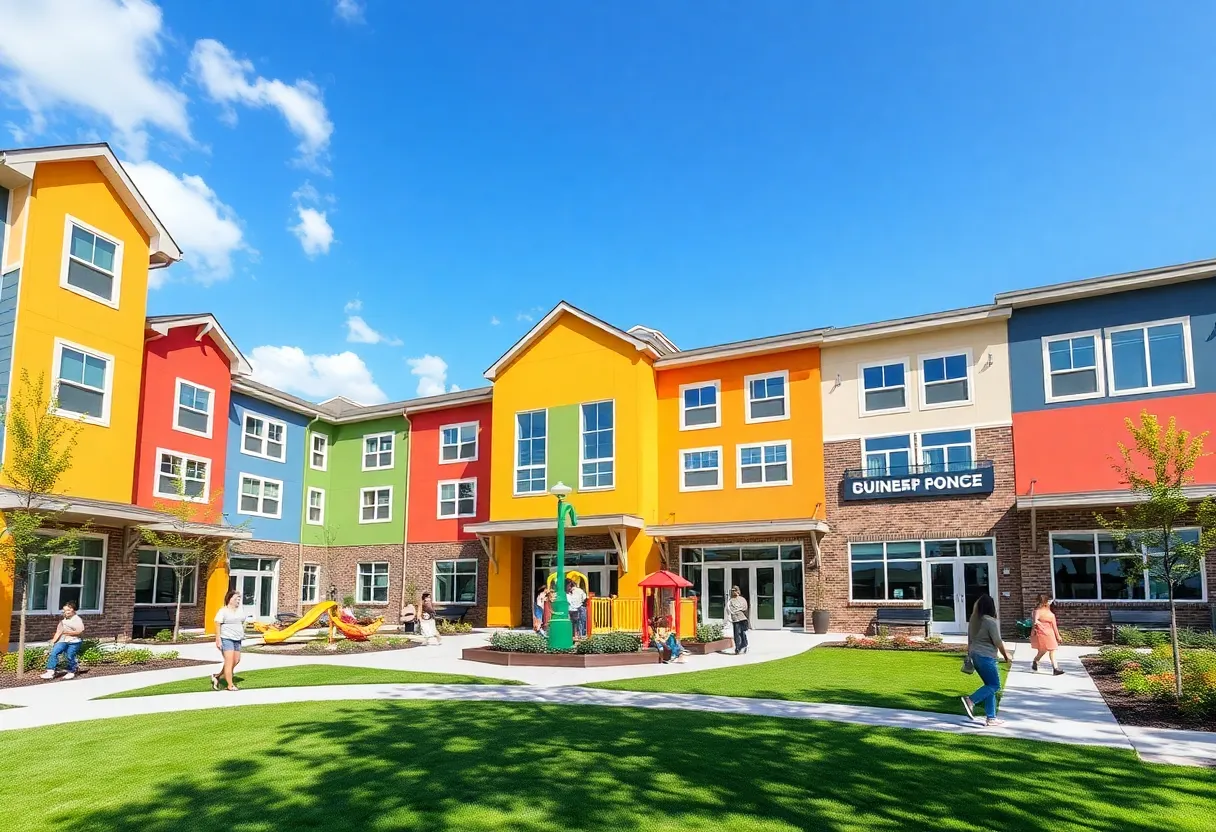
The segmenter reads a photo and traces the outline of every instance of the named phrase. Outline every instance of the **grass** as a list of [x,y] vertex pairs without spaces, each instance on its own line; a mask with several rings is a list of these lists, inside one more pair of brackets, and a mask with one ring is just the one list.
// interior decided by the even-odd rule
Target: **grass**
[[[644,829],[648,832],[770,832],[933,829],[960,832],[997,828],[1022,832],[1139,832],[1208,830],[1216,804],[1216,779],[1206,770],[1140,764],[1129,751],[804,721],[643,709],[489,703],[352,701],[211,709],[31,729],[3,735],[7,759],[21,760],[21,776],[0,781],[4,812],[28,832],[74,828],[127,832],[279,832],[284,829],[427,830],[431,832],[527,832]],[[64,777],[65,760],[77,772],[104,772],[104,785]]]
[[[274,668],[235,673],[234,679],[240,688],[246,689],[356,684],[517,684],[511,681],[461,675],[317,664]],[[99,697],[103,699],[124,698],[210,691],[210,680],[205,676],[148,686]]]
[[[686,693],[833,703],[946,713],[961,713],[960,696],[973,693],[982,683],[977,675],[961,674],[961,654],[886,650],[873,650],[819,647],[786,659],[726,668],[593,684],[589,687],[651,692]],[[1002,680],[1008,673],[1001,663]]]

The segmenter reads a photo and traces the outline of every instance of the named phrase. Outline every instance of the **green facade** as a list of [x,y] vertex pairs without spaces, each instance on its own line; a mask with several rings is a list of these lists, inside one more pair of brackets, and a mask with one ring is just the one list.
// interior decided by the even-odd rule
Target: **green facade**
[[579,404],[574,404],[547,408],[547,431],[548,435],[547,452],[547,487],[551,488],[559,481],[577,490],[579,482]]

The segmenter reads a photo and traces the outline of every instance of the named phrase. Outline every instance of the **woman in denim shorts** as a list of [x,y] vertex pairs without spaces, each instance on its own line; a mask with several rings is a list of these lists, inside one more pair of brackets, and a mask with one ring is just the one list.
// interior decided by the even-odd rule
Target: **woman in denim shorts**
[[216,613],[214,620],[216,624],[216,647],[223,655],[223,667],[220,673],[211,676],[213,690],[218,690],[221,675],[227,684],[227,690],[232,691],[238,690],[233,680],[233,673],[240,660],[245,624],[245,616],[240,612],[241,596],[237,590],[231,590],[226,594],[224,606]]

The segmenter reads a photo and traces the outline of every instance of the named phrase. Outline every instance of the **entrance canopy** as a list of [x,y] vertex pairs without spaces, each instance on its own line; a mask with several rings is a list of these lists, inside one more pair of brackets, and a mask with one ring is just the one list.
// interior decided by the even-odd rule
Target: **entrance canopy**
[[646,533],[658,541],[665,561],[669,563],[668,540],[680,541],[691,538],[772,535],[808,535],[811,540],[817,564],[819,552],[819,543],[830,528],[826,521],[811,517],[774,520],[709,522],[702,523],[651,525],[645,527]]
[[[626,534],[629,529],[643,529],[646,525],[640,516],[626,514],[607,515],[579,515],[578,526],[566,526],[565,533],[566,537],[608,534],[612,540],[622,570],[628,570],[628,552]],[[556,516],[551,517],[492,521],[466,524],[463,530],[476,534],[496,570],[498,565],[496,554],[493,549],[492,538],[496,536],[531,537],[550,537],[556,535]]]

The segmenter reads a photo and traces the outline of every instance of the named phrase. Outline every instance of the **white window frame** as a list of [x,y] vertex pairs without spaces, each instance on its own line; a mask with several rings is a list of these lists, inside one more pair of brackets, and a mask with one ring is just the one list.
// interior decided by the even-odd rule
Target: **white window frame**
[[[852,567],[855,562],[852,558],[852,546],[857,545],[880,545],[884,548],[880,557],[866,557],[856,563],[883,563],[884,594],[891,591],[888,566],[889,562],[902,563],[918,562],[921,568],[922,582],[922,594],[931,591],[931,564],[938,563],[974,562],[989,557],[993,563],[997,563],[997,542],[994,536],[973,537],[944,537],[902,538],[887,540],[855,541],[846,543],[846,574],[848,578],[848,600],[850,604],[893,606],[910,606],[916,608],[929,608],[924,605],[932,603],[931,596],[920,599],[856,599],[853,594]],[[960,548],[963,542],[986,541],[991,543],[993,555],[983,556],[976,555],[945,557],[926,557],[926,547],[928,543],[953,541]],[[889,558],[887,554],[888,544],[920,543],[920,555],[917,562],[910,558]],[[1000,609],[1000,594],[993,594],[994,599]],[[995,586],[998,575],[994,571],[991,586]]]
[[[305,521],[307,525],[323,526],[325,523],[325,511],[326,493],[325,489],[310,486],[306,489],[305,514]],[[314,493],[320,495],[320,518],[316,520],[311,519],[312,497]]]
[[[476,517],[477,511],[477,478],[468,478],[438,481],[436,494],[437,502],[437,519],[447,520]],[[473,489],[473,509],[472,513],[462,514],[458,511],[461,498],[459,496],[459,486],[466,483],[471,484]],[[454,496],[451,501],[454,505],[454,514],[444,514],[442,508],[445,501],[442,494],[444,485],[451,485],[454,489]]]
[[[157,563],[151,566],[139,564],[137,555],[136,562],[136,584],[138,584],[138,568],[152,568],[154,577],[152,590],[154,599],[156,595],[156,581],[159,575],[159,568],[174,568],[168,565],[160,566],[159,553],[163,551],[180,551],[175,549],[150,546],[138,546],[138,551],[152,551],[157,552]],[[197,606],[199,584],[199,568],[197,565],[192,567],[190,571],[193,579],[193,595],[194,601],[190,602],[183,601],[181,605],[183,608]],[[176,605],[176,601],[162,602],[141,602],[135,601],[133,606],[140,607],[171,607]]]
[[[61,554],[55,554],[48,558],[39,558],[35,561],[31,561],[28,568],[33,571],[35,563],[49,561],[48,586],[47,598],[48,610],[27,610],[27,616],[46,615],[61,615],[62,605],[60,601],[60,594],[62,570],[62,562],[66,557]],[[104,615],[106,578],[109,556],[109,535],[102,533],[82,533],[78,536],[82,538],[100,539],[102,543],[102,553],[99,580],[98,609],[77,609],[77,614]],[[61,535],[63,530],[39,529],[38,533],[53,539]],[[79,558],[79,555],[69,555],[66,559]],[[20,609],[14,609],[14,615],[19,614]],[[29,577],[27,573],[27,589],[29,586]],[[95,560],[91,557],[82,559]],[[15,606],[19,599],[14,599]],[[51,604],[53,598],[55,605]]]
[[[1101,398],[1105,397],[1106,374],[1105,341],[1101,328],[1054,335],[1042,336],[1041,341],[1045,403],[1067,402]],[[1051,382],[1053,375],[1050,363],[1050,344],[1055,342],[1091,336],[1094,343],[1096,386],[1095,392],[1072,395],[1054,396]],[[1062,374],[1076,371],[1076,370],[1058,371]]]
[[[1149,598],[1150,582],[1147,574],[1148,570],[1147,555],[1144,545],[1140,547],[1141,555],[1145,560],[1145,568],[1143,574],[1145,597],[1137,599],[1102,599],[1101,557],[1119,557],[1119,555],[1101,555],[1097,553],[1096,535],[1100,534],[1111,535],[1110,531],[1103,529],[1090,529],[1070,530],[1060,529],[1050,531],[1048,535],[1048,551],[1052,598],[1057,598],[1059,603],[1087,605],[1105,605],[1109,604],[1126,605],[1163,604],[1167,600],[1162,598],[1154,599]],[[1092,599],[1070,599],[1058,598],[1056,590],[1054,561],[1058,557],[1084,557],[1093,558],[1097,564],[1097,592],[1100,598]],[[1065,555],[1055,555],[1053,551],[1053,538],[1057,536],[1075,536],[1088,535],[1095,538],[1095,552],[1091,554]],[[1209,589],[1207,577],[1207,560],[1206,555],[1201,562],[1200,572],[1202,593],[1200,599],[1175,599],[1175,603],[1181,605],[1207,605],[1209,596]],[[1198,527],[1185,526],[1174,529],[1175,532],[1198,530]]]
[[[859,416],[862,418],[881,415],[911,412],[911,394],[914,388],[909,384],[910,362],[908,356],[858,363],[857,377]],[[866,393],[864,371],[870,368],[883,367],[900,363],[903,367],[903,385],[905,402],[902,407],[871,410],[866,409]],[[876,388],[881,391],[898,389],[894,387]]]
[[[287,423],[254,411],[245,411],[242,416],[241,424],[242,428],[240,439],[240,453],[279,463],[287,463],[287,446],[288,440]],[[249,435],[247,431],[248,422],[250,418],[262,421],[267,431],[260,439],[262,451],[258,452],[248,450],[245,446],[245,440]],[[268,455],[266,449],[269,443],[269,430],[271,425],[276,425],[282,428],[283,442],[283,456],[280,458]]]
[[[123,241],[71,215],[65,215],[65,227],[61,267],[60,286],[75,294],[114,309],[119,309],[120,304],[124,245]],[[74,224],[83,230],[103,239],[115,246],[114,270],[110,273],[113,278],[113,300],[107,300],[68,283],[69,264],[71,260],[84,263],[71,254],[71,229]],[[88,263],[88,267],[105,272],[94,264]]]
[[[595,492],[610,491],[615,489],[617,469],[615,462],[615,453],[618,423],[615,403],[615,399],[603,399],[587,402],[583,402],[578,405],[579,419],[579,432],[578,436],[579,450],[578,492]],[[612,405],[612,455],[607,458],[586,459],[584,437],[586,430],[584,409],[586,405],[598,405],[608,403]],[[583,464],[588,463],[600,463],[607,462],[612,463],[612,483],[608,485],[600,485],[587,487],[583,485]],[[546,466],[548,458],[548,418],[546,424]]]
[[[512,482],[513,496],[518,497],[543,496],[547,493],[547,465],[550,454],[550,437],[549,432],[550,422],[548,410],[543,408],[523,411],[518,411],[513,414],[514,430],[513,462],[512,471],[513,478]],[[522,440],[520,434],[519,416],[525,414],[530,415],[544,411],[546,424],[545,443],[545,463],[540,465],[533,464],[522,466],[518,465],[519,453],[519,445]],[[546,488],[540,491],[518,491],[519,482],[518,473],[525,469],[531,471],[540,468]],[[532,442],[533,437],[527,441]]]
[[[736,466],[736,487],[742,489],[754,488],[783,487],[793,485],[792,440],[765,440],[737,444],[735,456]],[[786,448],[786,457],[787,479],[783,481],[768,481],[763,478],[766,463],[762,462],[764,447],[782,445]],[[744,467],[741,460],[742,449],[755,447],[761,448],[762,460],[760,464],[762,476],[762,481],[757,483],[744,483],[742,476]]]
[[[919,406],[920,410],[934,410],[968,406],[973,405],[975,400],[975,386],[973,360],[973,355],[970,348],[949,350],[925,354],[917,356],[917,363]],[[966,362],[966,372],[967,398],[963,400],[931,404],[927,402],[927,392],[929,385],[939,385],[956,382],[958,379],[941,382],[927,382],[924,370],[924,362],[928,360],[943,359],[962,355]]]
[[[439,451],[438,464],[447,465],[473,462],[478,460],[480,449],[480,421],[465,421],[467,422],[445,424],[439,427]],[[471,426],[475,432],[473,442],[474,448],[472,457],[466,458],[459,458],[459,451],[462,444],[459,439],[460,429]],[[457,459],[444,460],[443,451],[446,446],[444,442],[444,431],[453,429],[457,430],[457,443],[453,446],[457,451]]]
[[[173,429],[180,432],[210,439],[213,433],[215,402],[215,390],[207,386],[178,376],[175,380],[173,407]],[[208,393],[207,427],[205,433],[182,426],[179,422],[180,411],[183,406],[180,401],[180,395],[183,383]],[[187,408],[193,412],[198,413],[194,408]]]
[[[206,504],[210,502],[212,465],[212,459],[158,446],[156,450],[156,456],[153,485],[153,496],[169,500]],[[185,468],[187,461],[200,462],[205,463],[206,467],[202,496],[197,498],[193,498],[185,495],[179,496],[176,492],[166,493],[160,489],[161,465],[163,455],[175,456],[181,459],[181,475],[184,488],[185,476]]]
[[[720,379],[711,380],[680,385],[679,390],[679,431],[691,431],[716,428],[721,426],[722,410],[721,383]],[[685,392],[692,389],[699,389],[712,386],[716,391],[715,416],[712,423],[693,425],[688,425],[686,421]],[[786,392],[788,397],[788,377]]]
[[[1117,397],[1189,389],[1195,388],[1195,371],[1191,338],[1190,316],[1178,317],[1104,328],[1104,347],[1108,378],[1107,388],[1111,397]],[[1156,326],[1174,325],[1181,324],[1183,333],[1183,344],[1188,380],[1182,383],[1154,385],[1151,378],[1151,360],[1147,339],[1147,329]],[[1124,390],[1116,390],[1112,338],[1113,334],[1133,330],[1144,330],[1144,353],[1149,385],[1144,387]]]
[[[317,603],[320,592],[320,564],[316,563],[306,562],[302,564],[301,573],[300,596],[301,603]],[[311,598],[307,596],[305,590],[307,586],[306,579],[309,573],[311,567],[313,579],[312,592]]]
[[[312,470],[326,471],[328,463],[328,453],[330,445],[329,435],[314,431],[310,433],[309,446],[309,465]],[[314,454],[320,453],[322,461],[319,467],[314,463]],[[316,446],[316,441],[319,437],[322,441],[322,446],[319,452]]]
[[[395,432],[389,431],[370,434],[366,434],[361,437],[361,470],[365,472],[389,470],[393,468],[395,464],[396,438]],[[367,466],[367,442],[373,439],[377,441],[377,449],[375,453],[377,460],[383,452],[379,442],[386,437],[390,438],[389,461],[388,465],[381,465]]]
[[[480,577],[479,572],[480,566],[476,558],[446,558],[432,562],[432,596],[437,604],[463,604],[468,603],[476,605],[479,599],[477,589],[477,585]],[[438,573],[437,566],[440,562],[457,564],[464,563],[472,563],[474,567],[473,575],[474,579],[474,599],[470,602],[458,601],[454,599],[450,601],[445,601],[439,597],[437,582]],[[453,571],[452,575],[454,579],[457,573]],[[453,580],[453,590],[456,582]]]
[[[721,490],[724,488],[724,458],[722,446],[679,449],[678,455],[679,492],[695,492]],[[686,461],[685,454],[703,453],[706,452],[718,452],[718,484],[709,486],[686,486],[685,475],[689,471],[685,467]],[[706,468],[692,470],[700,471],[711,470]]]
[[[891,439],[907,437],[908,441],[907,451],[909,458],[909,473],[920,463],[916,461],[920,458],[917,445],[918,436],[914,431],[905,433],[886,433],[861,437],[861,469],[866,472],[865,476],[869,476],[868,455],[883,455],[885,460],[884,468],[885,473],[872,475],[876,477],[889,477],[902,475],[892,473],[891,454],[904,451],[904,448],[868,451],[865,444],[871,440]],[[901,476],[908,476],[907,472]]]
[[[389,485],[384,485],[361,488],[359,492],[358,514],[359,520],[359,524],[375,524],[388,523],[392,522],[393,508],[393,486]],[[373,519],[364,519],[363,514],[364,503],[363,499],[365,494],[369,492],[379,492],[382,491],[388,491],[388,516],[384,518],[376,518],[373,512]],[[372,506],[374,509],[379,505],[375,501]]]
[[[356,563],[356,603],[362,605],[376,605],[387,604],[391,593],[391,564],[387,561],[369,561]],[[377,566],[383,566],[386,579],[386,597],[384,601],[374,600],[374,581]],[[367,586],[371,597],[363,598],[362,593],[363,587],[361,582],[363,566],[372,567],[367,576],[371,579]]]
[[[238,472],[237,514],[274,519],[282,519],[284,497],[284,481],[246,472]],[[243,482],[246,478],[260,482],[258,499],[259,511],[251,511],[243,510],[241,506],[241,499],[243,495]],[[261,510],[265,497],[265,483],[273,483],[279,486],[278,513],[274,514],[265,513]]]
[[[754,424],[787,420],[791,417],[789,375],[788,370],[775,371],[744,376],[744,420],[746,424]],[[751,386],[753,381],[765,380],[778,377],[783,379],[783,415],[752,418],[751,413],[751,406],[753,402]],[[766,398],[755,401],[770,401]]]
[[[913,465],[923,469],[929,465],[924,459],[925,446],[922,438],[925,434],[944,433],[963,431],[969,431],[971,438],[969,443],[971,468],[967,470],[974,470],[977,463],[977,447],[976,428],[961,426],[918,431],[912,436],[914,456]],[[928,447],[939,448],[959,447],[961,443],[957,445],[936,445]],[[945,473],[949,473],[948,466]],[[949,465],[948,458],[945,464]]]
[[61,383],[65,383],[91,390],[96,389],[83,386],[70,381],[61,382],[60,375],[63,349],[68,348],[106,362],[105,385],[103,390],[102,413],[101,418],[58,408],[54,412],[58,415],[93,425],[108,427],[110,423],[111,407],[113,399],[113,379],[115,360],[113,356],[68,340],[56,337],[53,345],[52,379],[54,395],[58,399],[58,388]]

